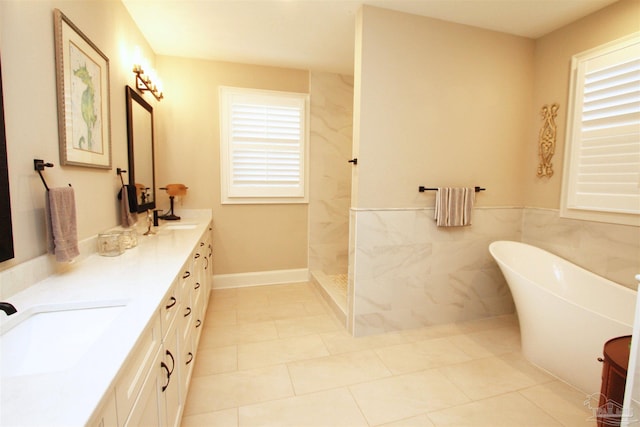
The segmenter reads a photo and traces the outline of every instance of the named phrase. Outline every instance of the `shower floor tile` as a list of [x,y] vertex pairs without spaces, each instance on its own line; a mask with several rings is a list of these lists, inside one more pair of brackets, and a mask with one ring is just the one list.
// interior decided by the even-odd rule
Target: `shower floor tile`
[[334,312],[339,318],[342,324],[346,324],[347,306],[348,279],[347,274],[338,274],[328,275],[319,271],[312,271],[313,282],[317,285],[326,302],[330,305]]

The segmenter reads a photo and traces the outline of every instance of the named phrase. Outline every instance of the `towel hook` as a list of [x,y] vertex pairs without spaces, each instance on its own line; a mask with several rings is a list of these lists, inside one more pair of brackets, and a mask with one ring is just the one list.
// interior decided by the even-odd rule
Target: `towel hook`
[[119,176],[123,187],[125,186],[122,175],[123,173],[127,173],[127,171],[118,167],[116,170],[117,175]]
[[[42,174],[42,171],[47,167],[54,167],[54,164],[49,162],[44,162],[43,160],[39,159],[34,159],[34,170],[37,171],[43,183],[46,190],[49,191],[49,187],[46,182]],[[71,187],[71,184],[69,183],[69,187]]]
[[55,166],[53,164],[48,162],[46,164],[43,160],[39,159],[34,159],[34,170],[37,171],[47,191],[49,191],[49,188],[42,174],[42,172],[45,168],[46,167],[51,167]]

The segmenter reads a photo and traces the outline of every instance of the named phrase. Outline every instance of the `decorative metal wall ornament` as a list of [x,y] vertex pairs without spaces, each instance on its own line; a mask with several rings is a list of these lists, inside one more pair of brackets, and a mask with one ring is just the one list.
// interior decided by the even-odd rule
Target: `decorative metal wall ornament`
[[537,170],[537,177],[551,177],[554,173],[551,161],[555,152],[556,138],[556,133],[557,127],[555,121],[559,107],[557,103],[550,105],[544,105],[541,110],[541,114],[543,118],[543,124],[539,136],[539,155],[540,163]]

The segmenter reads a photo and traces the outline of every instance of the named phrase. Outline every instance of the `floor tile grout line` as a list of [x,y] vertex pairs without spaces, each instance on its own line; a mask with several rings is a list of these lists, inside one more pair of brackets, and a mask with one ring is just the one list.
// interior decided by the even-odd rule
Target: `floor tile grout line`
[[537,385],[536,386],[528,387],[523,389],[517,390],[516,394],[517,393],[537,408],[546,414],[560,425],[564,427],[566,427],[564,423],[552,414],[548,412],[534,401],[533,401],[521,392],[529,388],[536,387]]
[[[552,381],[540,384],[538,384],[528,387],[517,390],[517,393],[532,404],[541,410],[556,421],[563,426],[568,427],[572,427],[567,425],[559,419],[546,409],[542,407],[536,402],[528,397],[522,392],[526,390],[530,389],[554,382],[560,383],[574,390],[579,391],[571,385],[557,378]],[[587,418],[585,418],[585,422],[589,421],[587,416]],[[585,416],[589,412],[585,410]],[[585,395],[586,398],[589,395]]]
[[[511,354],[522,356],[521,351],[512,350],[493,354],[489,354],[481,357],[475,357],[471,354],[465,353],[470,357],[469,361],[437,366],[415,371],[398,373],[394,373],[379,355],[378,351],[387,348],[395,346],[434,340],[443,338],[448,339],[455,336],[471,335],[484,332],[489,332],[504,329],[513,329],[512,325],[506,324],[500,325],[499,323],[490,327],[485,327],[475,330],[472,327],[469,331],[460,332],[454,335],[446,334],[442,336],[434,337],[414,339],[407,336],[402,337],[403,343],[393,342],[395,343],[373,344],[364,348],[356,348],[336,353],[331,352],[329,343],[326,336],[327,332],[316,332],[288,337],[281,337],[277,322],[279,320],[293,320],[308,317],[315,315],[307,312],[306,316],[294,316],[284,319],[270,319],[276,331],[277,337],[270,340],[258,341],[253,341],[245,343],[232,343],[237,349],[239,345],[245,344],[262,343],[269,341],[281,340],[312,335],[318,335],[328,355],[323,356],[299,359],[261,366],[259,368],[270,366],[283,365],[286,367],[289,380],[290,389],[293,394],[292,396],[275,398],[245,405],[239,405],[235,407],[237,421],[238,427],[240,426],[240,408],[246,406],[283,399],[287,399],[317,393],[341,389],[348,389],[351,396],[364,420],[371,426],[363,411],[353,393],[352,388],[360,384],[365,384],[385,379],[403,376],[431,370],[437,370],[474,361]],[[364,351],[371,352],[386,370],[389,375],[384,377],[371,380],[365,380],[354,383],[321,389],[305,393],[297,393],[291,369],[292,364],[317,359],[342,356]],[[441,371],[440,373],[459,390],[468,399],[468,403],[453,405],[448,408],[453,408],[467,404],[510,394],[518,394],[539,409],[553,420],[562,424],[562,422],[544,409],[539,407],[536,403],[523,394],[522,391],[542,385],[554,381],[554,377],[549,379],[535,384],[513,390],[503,392],[496,395],[474,399],[467,395],[461,387],[454,383]],[[235,357],[236,363],[236,368],[234,372],[240,372],[239,365],[239,352],[236,351]],[[435,424],[428,414],[438,410],[422,412],[433,424]],[[223,346],[207,347],[208,348],[222,348],[230,345]],[[230,372],[224,372],[222,373],[216,373],[210,375],[218,375]],[[518,371],[522,371],[515,366],[512,366]],[[335,317],[331,311],[327,312]],[[235,311],[237,320],[237,308]],[[446,408],[441,408],[439,410],[448,409]],[[461,348],[457,344],[456,347]],[[525,362],[527,360],[522,357]]]
[[429,415],[441,411],[445,410],[449,410],[461,407],[471,404],[476,403],[482,403],[482,402],[497,398],[514,394],[517,394],[524,398],[546,414],[548,415],[560,424],[564,426],[563,423],[541,408],[529,399],[528,399],[519,392],[525,389],[538,386],[539,384],[535,385],[509,391],[502,392],[497,394],[474,399],[470,397],[465,394],[465,396],[469,397],[469,401],[467,402],[452,405],[448,407],[425,411],[424,414]]
[[[329,390],[338,389],[345,387],[347,388],[358,385],[365,384],[373,382],[380,380],[392,378],[392,377],[397,376],[392,372],[385,366],[386,370],[389,375],[373,379],[368,379],[356,382],[330,387],[314,390],[304,393],[296,393],[296,395],[302,396]],[[293,362],[287,362],[287,367],[290,372],[289,365],[297,362],[295,361]],[[364,350],[361,352],[368,352],[372,350]],[[325,357],[335,357],[332,355],[328,356],[322,356]],[[341,356],[340,354],[335,356]],[[314,360],[313,358],[308,360]]]

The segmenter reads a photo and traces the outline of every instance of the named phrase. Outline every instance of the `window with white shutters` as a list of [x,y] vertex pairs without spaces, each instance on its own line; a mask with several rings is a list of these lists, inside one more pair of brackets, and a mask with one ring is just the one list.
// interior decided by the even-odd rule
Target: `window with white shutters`
[[307,133],[308,95],[304,94],[224,87],[220,88],[221,135],[221,187],[222,203],[304,203],[308,201],[307,192]]
[[567,132],[567,144],[561,215],[569,217],[635,225],[640,224],[640,35],[636,35],[574,56],[572,62],[571,88]]

